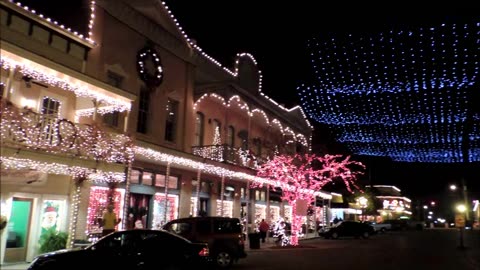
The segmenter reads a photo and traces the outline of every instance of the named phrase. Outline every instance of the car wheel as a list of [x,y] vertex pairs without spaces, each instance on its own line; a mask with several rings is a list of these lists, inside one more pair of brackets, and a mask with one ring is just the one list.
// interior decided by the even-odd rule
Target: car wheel
[[363,232],[362,237],[365,239],[369,238],[369,233],[367,232]]
[[382,234],[386,232],[386,229],[385,228],[381,228],[380,232],[382,233]]
[[332,238],[333,239],[338,239],[339,236],[338,233],[334,232],[334,234],[333,232],[331,236]]
[[215,254],[215,264],[221,268],[226,268],[232,265],[234,260],[231,254],[232,253],[230,253],[226,251],[221,251]]

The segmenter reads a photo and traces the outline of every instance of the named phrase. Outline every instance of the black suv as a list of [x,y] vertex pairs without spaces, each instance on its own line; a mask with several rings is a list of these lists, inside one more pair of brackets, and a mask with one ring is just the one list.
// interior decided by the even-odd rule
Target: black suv
[[242,234],[242,230],[240,220],[237,218],[215,217],[195,217],[191,218],[184,218],[173,220],[164,225],[164,229],[168,231],[179,235],[193,242],[200,243],[208,243],[211,258],[216,265],[223,268],[231,266],[234,262],[241,258],[245,258],[246,254],[244,248],[244,238]]

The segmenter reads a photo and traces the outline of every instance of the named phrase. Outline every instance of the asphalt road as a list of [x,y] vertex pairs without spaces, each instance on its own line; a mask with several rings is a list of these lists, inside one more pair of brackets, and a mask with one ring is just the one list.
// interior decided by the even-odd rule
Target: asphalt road
[[277,270],[284,269],[299,270],[303,269],[356,270],[366,269],[393,270],[401,269],[414,270],[428,270],[432,269],[439,270],[480,270],[480,231],[466,231],[464,241],[466,249],[459,249],[459,232],[454,229],[429,229],[422,231],[391,232],[383,235],[375,235],[368,239],[358,239],[348,238],[336,240],[316,239],[302,241],[303,248],[281,250],[270,248],[249,251],[247,258],[234,265],[232,269],[260,269],[264,270],[273,269]]

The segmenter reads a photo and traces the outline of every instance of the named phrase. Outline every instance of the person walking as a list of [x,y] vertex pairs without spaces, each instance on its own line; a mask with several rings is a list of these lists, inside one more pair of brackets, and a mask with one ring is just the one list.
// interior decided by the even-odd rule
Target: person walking
[[265,240],[270,227],[268,223],[263,219],[262,220],[259,225],[260,236],[262,240],[262,243],[265,243]]

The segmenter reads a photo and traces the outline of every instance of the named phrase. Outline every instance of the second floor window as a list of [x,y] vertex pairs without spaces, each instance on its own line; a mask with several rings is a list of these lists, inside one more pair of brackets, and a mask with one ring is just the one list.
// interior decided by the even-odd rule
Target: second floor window
[[147,133],[148,125],[150,97],[149,91],[143,88],[142,88],[140,92],[139,106],[138,115],[137,132],[145,134]]
[[167,113],[165,131],[165,139],[166,141],[175,142],[176,138],[177,121],[178,113],[178,102],[174,100],[170,99],[168,99],[166,109]]
[[229,126],[227,130],[227,142],[228,146],[234,147],[234,135],[235,131],[233,126]]
[[122,88],[123,78],[122,76],[111,71],[107,71],[107,83],[113,86],[118,88]]
[[59,116],[60,102],[60,101],[48,97],[44,97],[43,100],[41,111],[42,114],[48,115],[56,117]]
[[204,116],[202,113],[198,112],[196,113],[195,126],[195,146],[202,146],[203,144],[204,125]]

